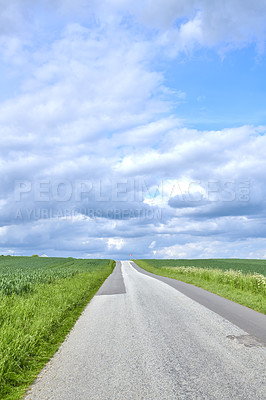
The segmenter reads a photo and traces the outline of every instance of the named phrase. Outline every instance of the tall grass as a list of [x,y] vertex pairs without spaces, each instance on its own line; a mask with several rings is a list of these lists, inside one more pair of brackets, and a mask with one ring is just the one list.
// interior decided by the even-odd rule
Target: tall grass
[[228,259],[150,259],[142,260],[159,269],[163,267],[180,267],[180,266],[204,268],[216,268],[222,270],[230,270],[230,269],[238,271],[239,270],[244,273],[258,273],[266,276],[266,260],[258,259],[239,259],[232,258]]
[[[23,267],[17,277],[18,290],[13,290],[14,282],[10,280],[8,292],[4,286],[0,292],[0,400],[20,399],[26,389],[37,374],[57,349],[86,305],[113,269],[115,265],[114,261],[104,260],[74,260],[70,261],[64,260],[59,262],[62,268],[51,268],[54,260],[50,259],[50,268],[47,260],[39,270],[31,266],[29,261],[27,272],[23,276]],[[15,269],[19,267],[19,261],[14,259],[13,272],[15,278]],[[29,289],[23,286],[29,280]],[[32,275],[28,272],[32,267]],[[6,275],[4,281],[8,284]]]
[[249,291],[256,294],[263,294],[266,298],[266,277],[261,274],[256,273],[252,274],[243,274],[242,271],[228,270],[213,269],[207,268],[187,267],[162,267],[161,271],[175,275],[183,275],[189,277],[194,277],[199,278],[205,280],[209,282],[213,282],[225,284],[230,286],[234,288],[240,289],[245,291]]

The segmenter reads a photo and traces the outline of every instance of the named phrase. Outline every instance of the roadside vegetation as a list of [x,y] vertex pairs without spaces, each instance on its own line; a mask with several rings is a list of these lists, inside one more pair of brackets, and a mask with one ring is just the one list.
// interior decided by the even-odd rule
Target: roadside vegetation
[[109,260],[100,260],[28,257],[20,257],[0,256],[0,400],[20,399],[34,378],[55,352],[66,336],[85,307],[104,281],[113,270],[116,262]]
[[168,277],[186,282],[197,286],[260,312],[266,315],[266,261],[262,260],[220,260],[211,259],[205,260],[134,260],[140,267],[155,274]]

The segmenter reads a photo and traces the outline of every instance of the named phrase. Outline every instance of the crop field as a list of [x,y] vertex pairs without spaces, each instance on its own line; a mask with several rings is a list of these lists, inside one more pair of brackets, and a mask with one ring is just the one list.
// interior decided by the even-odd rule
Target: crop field
[[20,399],[34,378],[58,348],[84,308],[114,268],[115,262],[110,260],[97,260],[64,258],[0,256],[0,399]]
[[152,273],[180,280],[198,286],[246,306],[265,314],[266,314],[266,261],[262,260],[221,259],[173,260],[147,260],[134,260],[138,265],[144,269]]
[[187,267],[191,266],[201,268],[216,268],[222,270],[229,270],[229,269],[243,272],[244,274],[249,273],[258,273],[266,276],[266,260],[242,259],[145,259],[144,261],[150,265],[156,268],[160,269],[163,267],[180,267],[184,266]]

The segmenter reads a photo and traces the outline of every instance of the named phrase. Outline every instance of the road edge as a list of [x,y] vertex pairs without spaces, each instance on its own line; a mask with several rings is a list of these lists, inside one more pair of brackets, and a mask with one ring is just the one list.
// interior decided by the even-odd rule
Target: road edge
[[134,262],[130,260],[130,264],[139,272],[148,276],[152,277],[165,283],[177,290],[188,297],[204,306],[232,323],[256,338],[266,345],[266,316],[258,312],[213,293],[199,287],[174,279],[154,274],[143,269]]

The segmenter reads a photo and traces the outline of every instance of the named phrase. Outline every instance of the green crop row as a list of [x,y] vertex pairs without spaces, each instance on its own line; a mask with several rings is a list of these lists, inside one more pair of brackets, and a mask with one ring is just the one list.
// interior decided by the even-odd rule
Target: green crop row
[[40,283],[50,284],[57,280],[64,279],[77,275],[78,273],[92,271],[96,265],[95,260],[80,260],[56,258],[42,258],[20,257],[0,257],[0,294],[9,295],[15,294],[20,295],[31,292],[33,291],[36,284],[42,284]]
[[43,283],[50,284],[56,280],[63,279],[74,276],[80,272],[77,270],[66,270],[60,269],[58,270],[49,270],[40,272],[24,273],[23,271],[19,271],[16,273],[11,274],[7,276],[2,276],[0,279],[0,293],[6,295],[10,295],[15,294],[20,295],[34,290],[34,286],[39,283]]

